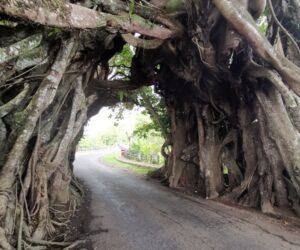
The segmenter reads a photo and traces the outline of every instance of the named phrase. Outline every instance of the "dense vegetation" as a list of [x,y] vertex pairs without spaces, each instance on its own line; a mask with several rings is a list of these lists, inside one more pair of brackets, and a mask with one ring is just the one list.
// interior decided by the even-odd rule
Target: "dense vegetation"
[[117,146],[118,144],[122,144],[127,142],[127,140],[126,135],[119,133],[118,129],[113,127],[112,129],[107,130],[100,132],[96,134],[83,136],[80,141],[78,145],[78,150],[86,150],[101,149],[107,147],[113,146]]
[[96,134],[88,134],[83,136],[79,142],[78,147],[77,145],[78,150],[87,150],[100,149],[113,146],[120,148],[118,150],[125,149],[124,156],[130,159],[145,162],[158,164],[162,164],[164,160],[161,154],[161,145],[163,144],[164,140],[159,129],[158,131],[155,124],[145,110],[139,109],[135,111],[135,115],[131,115],[131,119],[135,119],[135,123],[134,127],[127,127],[125,122],[129,120],[124,116],[123,112],[125,107],[121,106],[122,111],[117,112],[117,118],[111,118],[112,120],[116,119],[114,123],[115,125],[103,131]]
[[[1,21],[0,26],[0,199],[0,249],[32,249],[34,245],[45,244],[42,240],[51,237],[64,220],[66,214],[71,213],[79,202],[81,189],[72,173],[72,166],[76,145],[82,135],[85,123],[104,106],[112,106],[119,102],[134,103],[145,107],[166,140],[161,151],[167,162],[163,169],[153,174],[172,187],[180,186],[194,190],[208,198],[224,197],[229,201],[257,208],[267,213],[300,215],[300,209],[300,72],[299,27],[300,5],[298,0],[139,0],[132,1],[114,0],[71,0],[0,0]],[[130,60],[111,62],[112,57],[122,51],[125,43],[130,44],[127,49]],[[225,165],[228,169],[229,184],[225,187],[222,169]],[[149,93],[150,84],[161,98]],[[265,25],[261,30],[257,26],[257,21]],[[263,12],[266,18],[258,20]],[[136,91],[143,86],[147,88]]]

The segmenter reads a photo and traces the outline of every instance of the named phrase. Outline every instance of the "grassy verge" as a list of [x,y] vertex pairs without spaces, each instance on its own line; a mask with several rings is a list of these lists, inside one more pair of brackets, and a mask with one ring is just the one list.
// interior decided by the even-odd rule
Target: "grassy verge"
[[124,163],[118,160],[114,154],[108,154],[110,155],[106,155],[100,158],[102,162],[107,163],[105,164],[111,165],[125,169],[133,172],[139,174],[145,174],[151,171],[153,171],[153,169],[144,167],[143,166],[139,166],[126,163]]

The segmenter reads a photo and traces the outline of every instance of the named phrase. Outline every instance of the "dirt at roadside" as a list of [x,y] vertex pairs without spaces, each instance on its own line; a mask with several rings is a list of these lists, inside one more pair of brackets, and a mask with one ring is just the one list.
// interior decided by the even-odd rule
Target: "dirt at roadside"
[[73,249],[84,250],[93,250],[92,243],[91,239],[89,241],[89,236],[96,234],[102,233],[103,232],[107,232],[107,230],[103,229],[98,230],[94,232],[91,232],[89,228],[90,223],[93,219],[93,217],[89,211],[90,211],[91,198],[91,192],[88,188],[84,183],[82,183],[82,187],[84,191],[84,197],[81,205],[79,209],[71,219],[71,220],[68,224],[67,228],[65,228],[64,232],[60,232],[64,234],[64,241],[73,242],[79,240],[87,240],[86,244],[82,245],[80,245],[76,248],[71,248]]
[[[89,232],[89,225],[92,218],[90,217],[92,217],[88,211],[90,210],[91,197],[91,193],[87,186],[83,184],[82,187],[84,191],[84,197],[81,206],[80,206],[78,211],[76,211],[75,215],[72,217],[67,229],[66,228],[65,235],[67,241],[72,242],[78,240],[83,240],[88,238]],[[88,250],[92,250],[92,244],[88,239],[86,245],[77,246],[79,247],[75,249]]]

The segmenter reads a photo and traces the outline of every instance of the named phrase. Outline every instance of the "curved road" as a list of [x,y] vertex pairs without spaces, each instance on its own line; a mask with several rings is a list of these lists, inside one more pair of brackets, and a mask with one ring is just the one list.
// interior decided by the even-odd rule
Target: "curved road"
[[85,211],[91,214],[93,219],[88,227],[91,232],[106,228],[109,231],[89,236],[93,242],[93,249],[122,250],[161,250],[165,249],[172,250],[180,249],[185,250],[202,250],[211,249],[242,250],[247,249],[251,250],[260,249],[270,250],[283,249],[300,249],[300,232],[288,230],[278,221],[260,214],[234,208],[215,202],[202,199],[195,199],[173,191],[156,183],[148,181],[144,178],[115,167],[106,166],[100,163],[98,159],[102,152],[77,152],[75,164],[75,174],[85,182],[91,191],[91,198],[90,211]]

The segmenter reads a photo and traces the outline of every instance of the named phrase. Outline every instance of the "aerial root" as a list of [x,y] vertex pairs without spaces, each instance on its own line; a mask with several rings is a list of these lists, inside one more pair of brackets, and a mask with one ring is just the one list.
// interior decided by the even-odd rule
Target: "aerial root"
[[59,242],[43,240],[39,240],[31,238],[26,238],[26,240],[32,244],[44,246],[51,246],[64,247],[63,250],[69,250],[74,248],[78,246],[78,245],[85,244],[86,242],[86,240],[78,240],[74,242]]
[[17,250],[22,250],[22,241],[23,243],[22,236],[23,229],[24,215],[24,210],[22,205],[20,208],[21,212],[20,210],[20,222],[18,236]]

